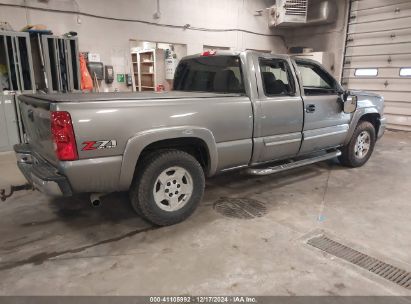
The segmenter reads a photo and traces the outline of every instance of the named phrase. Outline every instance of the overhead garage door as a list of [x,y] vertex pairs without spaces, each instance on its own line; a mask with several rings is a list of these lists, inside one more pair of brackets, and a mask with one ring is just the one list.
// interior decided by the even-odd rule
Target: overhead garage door
[[342,83],[349,89],[360,89],[375,92],[384,96],[386,102],[385,107],[385,115],[388,120],[388,128],[411,131],[411,0],[359,0],[351,2],[350,21],[348,26]]

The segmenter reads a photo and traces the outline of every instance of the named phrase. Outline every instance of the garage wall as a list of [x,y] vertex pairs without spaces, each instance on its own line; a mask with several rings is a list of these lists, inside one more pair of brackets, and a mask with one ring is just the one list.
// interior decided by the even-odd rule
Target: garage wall
[[[126,73],[130,72],[129,55],[129,39],[186,44],[188,54],[203,52],[203,45],[209,45],[227,47],[239,50],[247,48],[251,49],[272,50],[283,54],[287,51],[281,38],[270,36],[274,33],[268,29],[266,18],[254,16],[256,10],[267,7],[267,1],[261,0],[210,0],[205,2],[198,0],[176,0],[170,1],[160,0],[161,19],[154,19],[153,15],[157,10],[156,1],[152,0],[50,0],[40,2],[36,0],[17,1],[7,0],[0,0],[0,4],[26,5],[32,7],[55,9],[67,11],[76,11],[109,17],[144,20],[161,24],[177,25],[182,26],[188,24],[192,27],[214,29],[243,29],[263,34],[259,35],[237,31],[220,32],[216,31],[200,31],[130,22],[103,19],[70,13],[62,13],[4,6],[0,6],[0,20],[9,22],[15,30],[19,30],[28,23],[35,24],[39,23],[47,25],[57,35],[72,31],[78,32],[80,51],[87,51],[99,53],[104,63],[114,65],[115,73]],[[124,85],[114,82],[108,89],[118,88],[122,90],[127,89]]]
[[390,128],[394,129],[411,131],[411,75],[406,76],[403,69],[404,76],[400,76],[400,68],[411,68],[411,1],[397,0],[364,0],[352,2],[351,13],[351,20],[349,25],[343,81],[349,89],[363,89],[381,94],[385,99],[385,114]]

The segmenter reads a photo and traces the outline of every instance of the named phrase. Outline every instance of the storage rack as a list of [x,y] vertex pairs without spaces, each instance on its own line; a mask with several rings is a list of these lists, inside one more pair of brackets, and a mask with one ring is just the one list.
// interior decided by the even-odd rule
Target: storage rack
[[21,123],[20,111],[17,96],[23,93],[35,93],[35,88],[33,66],[29,34],[24,32],[4,31],[0,31],[0,64],[6,67],[7,73],[5,79],[8,79],[2,84],[0,81],[0,151],[10,150],[13,145],[23,141],[23,127]]
[[6,90],[11,91],[26,92],[35,91],[33,68],[29,35],[28,33],[20,32],[0,31],[0,64],[3,64],[7,66],[8,74],[8,81],[9,87],[7,88],[0,87],[1,91]]
[[19,104],[17,96],[24,93],[34,93],[38,90],[46,92],[71,92],[81,90],[79,62],[78,41],[76,37],[60,37],[41,33],[41,31],[26,32],[0,31],[0,65],[2,65],[3,80],[0,84],[0,151],[11,150],[13,145],[24,141],[24,130],[21,121]]
[[132,77],[133,79],[133,91],[155,91],[158,85],[162,83],[165,78],[165,69],[164,54],[164,50],[160,49],[150,49],[146,50],[142,50],[131,53],[131,58],[133,73]]
[[76,37],[61,37],[50,35],[42,35],[41,38],[43,53],[44,66],[46,78],[46,86],[47,92],[73,92],[81,89],[80,78],[79,60],[78,41]]

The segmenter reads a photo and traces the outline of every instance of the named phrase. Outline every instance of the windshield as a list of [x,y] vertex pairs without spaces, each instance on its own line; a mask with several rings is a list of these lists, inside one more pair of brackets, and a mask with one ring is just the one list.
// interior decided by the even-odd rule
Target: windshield
[[199,57],[187,59],[183,59],[179,64],[176,71],[174,81],[174,90],[185,91],[211,92],[224,93],[245,93],[241,68],[241,62],[239,56],[205,56],[203,57]]

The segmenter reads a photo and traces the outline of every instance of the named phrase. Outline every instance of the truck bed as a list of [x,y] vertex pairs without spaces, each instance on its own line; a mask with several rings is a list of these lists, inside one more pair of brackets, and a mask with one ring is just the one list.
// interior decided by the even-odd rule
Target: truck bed
[[[93,157],[119,156],[123,154],[128,140],[136,134],[149,128],[165,125],[172,127],[183,124],[190,125],[195,125],[212,130],[221,128],[228,123],[236,129],[230,133],[223,133],[216,137],[216,141],[225,141],[229,139],[240,140],[252,137],[252,110],[249,98],[240,94],[231,94],[173,91],[171,92],[111,93],[27,94],[19,96],[22,120],[26,133],[27,141],[31,146],[33,151],[53,165],[57,165],[58,161],[54,149],[51,133],[50,111],[66,111],[70,113],[73,124],[80,159],[85,159]],[[117,144],[116,148],[95,150],[92,154],[88,151],[83,151],[84,141],[115,140]],[[242,116],[243,120],[237,118]]]

